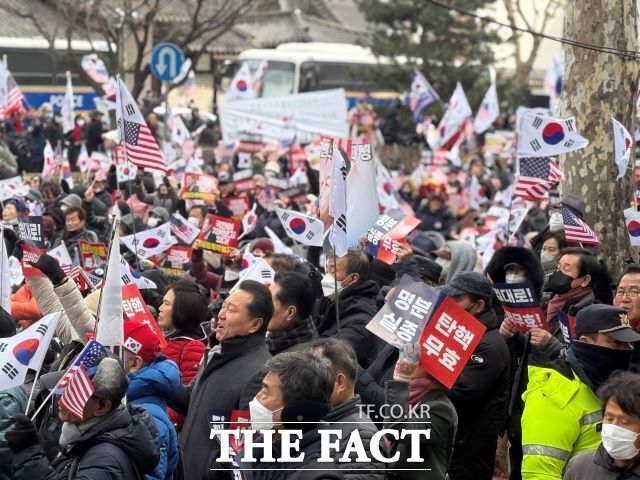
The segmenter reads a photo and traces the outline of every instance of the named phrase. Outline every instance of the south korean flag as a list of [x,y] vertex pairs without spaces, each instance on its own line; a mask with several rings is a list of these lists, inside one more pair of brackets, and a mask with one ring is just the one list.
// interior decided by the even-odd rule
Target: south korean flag
[[288,236],[293,240],[304,245],[313,246],[323,246],[323,223],[316,218],[294,211],[277,208],[276,210],[279,219]]
[[525,112],[518,126],[518,142],[517,155],[522,156],[529,156],[540,157],[553,156],[568,153],[586,147],[590,141],[578,134],[574,117],[559,119],[531,112]]

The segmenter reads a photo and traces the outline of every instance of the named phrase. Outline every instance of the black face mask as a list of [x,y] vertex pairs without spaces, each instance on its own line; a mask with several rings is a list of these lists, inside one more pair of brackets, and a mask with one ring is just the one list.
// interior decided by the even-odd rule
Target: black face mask
[[561,271],[557,270],[554,274],[552,274],[546,287],[545,290],[554,293],[559,294],[563,294],[568,292],[572,289],[571,284],[574,279]]
[[595,390],[607,380],[614,371],[619,370],[628,370],[634,350],[619,350],[586,343],[578,341],[574,341],[571,345],[567,358],[570,364],[576,363],[583,369]]

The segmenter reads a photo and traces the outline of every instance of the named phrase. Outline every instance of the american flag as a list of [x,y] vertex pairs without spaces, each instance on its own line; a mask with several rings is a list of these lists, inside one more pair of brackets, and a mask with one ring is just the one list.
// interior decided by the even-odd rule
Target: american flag
[[109,81],[109,74],[107,69],[103,61],[95,54],[90,54],[83,56],[81,64],[83,69],[92,80],[97,83],[102,85]]
[[21,112],[25,111],[23,104],[25,98],[14,78],[12,74],[8,71],[7,84],[7,105],[0,105],[0,113],[6,116],[11,115],[14,111]]
[[559,181],[564,179],[564,175],[555,161],[547,157],[527,157],[523,158],[519,158],[519,175],[516,180],[513,196],[533,200],[540,200],[544,199],[548,191]]
[[587,224],[574,214],[567,208],[562,208],[562,214],[566,241],[588,244],[601,245],[596,235]]
[[137,104],[131,96],[121,79],[117,79],[118,85],[116,103],[116,107],[117,125],[120,132],[120,138],[124,141],[127,160],[141,168],[147,168],[159,170],[167,173],[168,167],[164,161],[162,152],[145,121],[139,109]]
[[82,419],[84,407],[94,391],[90,377],[94,372],[99,362],[106,356],[107,352],[105,348],[95,340],[91,340],[85,347],[76,361],[60,380],[53,392],[57,394],[63,393],[60,399],[60,405],[70,412]]

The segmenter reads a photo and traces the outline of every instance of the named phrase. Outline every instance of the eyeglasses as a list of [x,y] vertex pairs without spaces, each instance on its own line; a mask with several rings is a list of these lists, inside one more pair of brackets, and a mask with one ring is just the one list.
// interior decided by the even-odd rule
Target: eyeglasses
[[626,295],[629,299],[633,300],[637,299],[640,294],[640,290],[636,289],[631,290],[627,290],[621,289],[620,288],[616,290],[615,295],[617,297],[623,297]]

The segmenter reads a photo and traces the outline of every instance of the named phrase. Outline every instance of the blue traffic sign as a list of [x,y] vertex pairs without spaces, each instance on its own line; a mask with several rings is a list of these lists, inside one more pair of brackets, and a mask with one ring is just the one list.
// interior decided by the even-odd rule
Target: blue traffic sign
[[172,43],[165,42],[155,46],[152,52],[150,65],[152,74],[157,78],[164,81],[169,81],[177,77],[185,60],[184,54],[178,46]]

